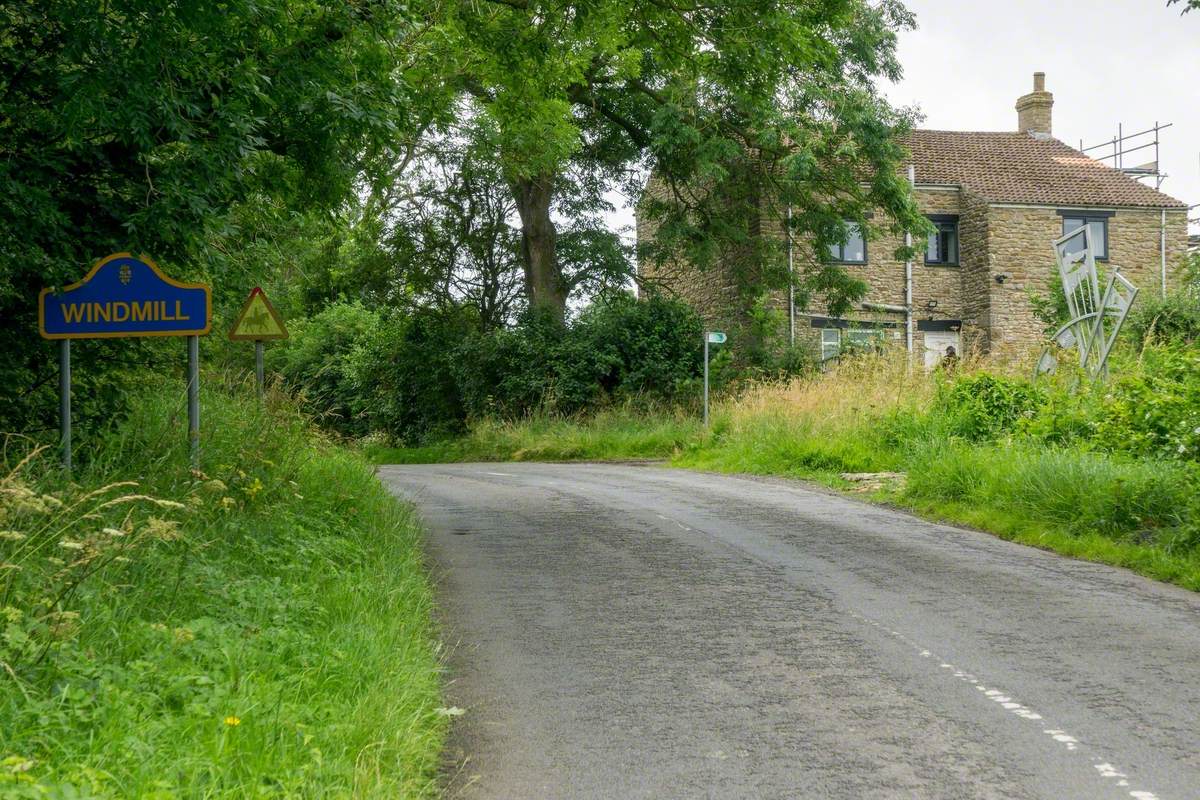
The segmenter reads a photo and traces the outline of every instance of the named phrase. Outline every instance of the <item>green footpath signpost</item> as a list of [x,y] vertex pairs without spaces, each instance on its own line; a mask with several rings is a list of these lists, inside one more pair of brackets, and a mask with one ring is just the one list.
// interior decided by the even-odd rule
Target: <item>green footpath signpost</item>
[[725,343],[727,338],[725,332],[713,331],[705,333],[704,340],[704,384],[703,417],[704,425],[707,427],[709,423],[709,344],[717,345]]
[[42,337],[60,341],[60,403],[62,458],[66,470],[71,469],[71,382],[70,343],[71,339],[164,336],[187,336],[188,370],[188,423],[192,466],[198,468],[199,448],[199,336],[207,334],[211,326],[211,292],[207,285],[177,282],[164,274],[151,259],[123,252],[111,255],[97,262],[82,280],[59,290],[44,288],[39,295],[39,332]]

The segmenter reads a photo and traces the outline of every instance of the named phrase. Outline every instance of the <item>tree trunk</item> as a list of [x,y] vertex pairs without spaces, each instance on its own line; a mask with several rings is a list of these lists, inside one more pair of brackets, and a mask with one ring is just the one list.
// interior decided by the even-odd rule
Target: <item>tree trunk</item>
[[554,175],[544,174],[530,178],[520,178],[512,181],[512,188],[522,226],[522,245],[526,286],[530,307],[550,313],[559,323],[565,319],[567,291],[559,269],[556,253],[556,230],[550,213],[554,181]]

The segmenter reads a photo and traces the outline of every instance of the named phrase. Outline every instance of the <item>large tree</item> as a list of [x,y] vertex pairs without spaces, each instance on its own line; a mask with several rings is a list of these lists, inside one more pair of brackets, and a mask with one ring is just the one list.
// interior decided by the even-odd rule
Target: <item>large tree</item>
[[[410,19],[406,6],[391,0],[229,0],[218,7],[204,0],[41,0],[0,0],[0,209],[0,428],[28,427],[35,411],[51,408],[46,388],[55,373],[52,349],[36,339],[37,290],[77,279],[96,258],[118,250],[146,251],[178,275],[212,279],[218,291],[241,295],[250,279],[223,282],[221,270],[237,263],[239,206],[275,203],[281,216],[333,210],[352,192],[365,167],[393,160],[387,150],[405,142],[437,105],[439,82],[423,79],[415,54],[427,21]],[[80,348],[82,380],[114,364],[113,354],[132,353],[144,364],[155,345],[101,342]]]
[[[913,20],[895,0],[595,0],[571,4],[546,0],[460,0],[450,3],[441,37],[446,67],[499,128],[499,152],[521,226],[530,303],[562,317],[568,292],[559,257],[555,205],[573,170],[602,175],[631,192],[649,167],[670,191],[645,209],[659,220],[657,257],[682,256],[703,265],[717,254],[752,253],[761,260],[766,251],[753,244],[762,208],[791,208],[796,233],[811,233],[817,249],[840,237],[844,218],[865,220],[871,208],[881,208],[902,227],[919,228],[920,221],[899,170],[903,156],[893,134],[908,121],[883,100],[873,82],[898,76],[894,34]],[[841,304],[862,286],[813,259],[814,268],[800,278]]]

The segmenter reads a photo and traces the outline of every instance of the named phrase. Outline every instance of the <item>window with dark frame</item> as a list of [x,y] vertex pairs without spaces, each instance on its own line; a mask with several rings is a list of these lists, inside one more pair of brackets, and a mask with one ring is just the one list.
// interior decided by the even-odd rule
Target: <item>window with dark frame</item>
[[829,255],[831,260],[838,263],[855,264],[865,264],[867,259],[866,242],[859,224],[852,221],[846,221],[846,244],[835,243],[829,244]]
[[[1074,211],[1058,211],[1062,218],[1062,230],[1064,236],[1085,227],[1089,228],[1095,258],[1099,260],[1107,260],[1109,247],[1108,236],[1108,221],[1114,212]],[[1067,243],[1067,253],[1073,253],[1083,250],[1084,236],[1079,236]]]
[[925,263],[931,265],[954,266],[959,265],[959,251],[958,216],[929,216],[936,229],[928,235]]

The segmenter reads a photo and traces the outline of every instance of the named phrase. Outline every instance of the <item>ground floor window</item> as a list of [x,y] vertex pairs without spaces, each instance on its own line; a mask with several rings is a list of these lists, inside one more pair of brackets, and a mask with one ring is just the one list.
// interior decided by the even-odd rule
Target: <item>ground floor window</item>
[[827,361],[845,352],[872,350],[877,350],[882,347],[884,340],[884,331],[879,329],[865,328],[850,328],[846,329],[832,328],[822,328],[821,333],[821,361]]
[[878,329],[858,328],[846,330],[846,342],[847,348],[861,350],[877,349],[882,345],[884,338],[883,331]]
[[841,331],[836,328],[826,328],[821,330],[821,360],[826,361],[839,355],[841,344]]

